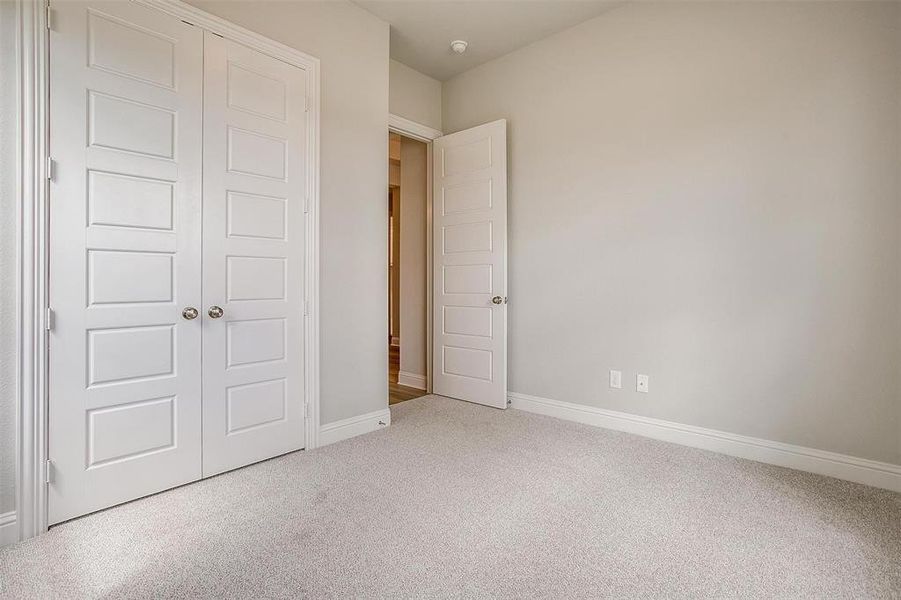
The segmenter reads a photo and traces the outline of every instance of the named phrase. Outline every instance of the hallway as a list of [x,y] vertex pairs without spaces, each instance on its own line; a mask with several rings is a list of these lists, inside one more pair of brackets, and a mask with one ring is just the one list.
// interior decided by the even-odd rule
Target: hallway
[[389,406],[426,395],[426,391],[398,384],[398,379],[400,356],[400,350],[398,346],[389,346],[389,375],[388,379],[389,391]]

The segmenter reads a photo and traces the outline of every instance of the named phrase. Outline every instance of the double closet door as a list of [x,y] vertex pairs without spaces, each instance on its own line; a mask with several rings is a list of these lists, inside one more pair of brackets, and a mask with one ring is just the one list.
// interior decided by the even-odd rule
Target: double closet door
[[307,72],[143,5],[129,2],[71,2],[55,3],[50,48],[50,152],[54,162],[50,190],[50,304],[53,315],[50,346],[49,455],[50,460],[49,521],[53,523],[304,447],[304,202],[307,186]]

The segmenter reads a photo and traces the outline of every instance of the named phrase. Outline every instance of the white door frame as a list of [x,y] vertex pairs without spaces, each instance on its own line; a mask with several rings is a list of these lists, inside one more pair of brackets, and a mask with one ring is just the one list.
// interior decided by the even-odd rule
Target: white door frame
[[432,394],[432,337],[433,327],[432,304],[433,300],[432,281],[433,276],[432,255],[432,217],[433,206],[432,201],[432,178],[433,174],[432,159],[432,141],[444,135],[441,131],[394,114],[389,114],[388,130],[427,144],[427,172],[426,243],[427,255],[426,259],[427,269],[427,292],[426,305],[427,313],[426,336],[426,394]]
[[[17,437],[15,538],[21,541],[47,531],[47,481],[50,475],[47,463],[48,429],[48,327],[51,323],[48,302],[49,273],[48,266],[48,182],[50,159],[48,152],[49,28],[52,24],[52,13],[46,0],[16,0],[16,31],[17,149],[16,172],[17,200],[16,238],[17,256],[17,334],[16,429]],[[305,385],[304,400],[309,409],[305,424],[306,449],[317,448],[319,440],[319,208],[319,153],[320,63],[318,59],[177,0],[131,0],[161,11],[305,70],[311,74],[308,100],[307,183],[305,269],[304,282],[306,295],[304,354]],[[3,524],[11,525],[8,516]]]
[[47,15],[44,2],[39,0],[16,0],[16,105],[18,129],[16,133],[16,246],[17,250],[16,355],[16,501],[12,540],[31,537],[47,529],[47,497],[44,472],[47,454],[47,282],[47,254],[48,196],[47,171],[49,75]]

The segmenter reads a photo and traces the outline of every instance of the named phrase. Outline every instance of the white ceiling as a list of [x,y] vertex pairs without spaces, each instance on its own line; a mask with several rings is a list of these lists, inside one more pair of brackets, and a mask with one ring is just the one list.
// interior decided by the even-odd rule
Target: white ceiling
[[[443,81],[469,69],[598,15],[622,3],[622,0],[352,0],[358,5],[391,25],[390,52],[392,58],[434,78]],[[450,42],[456,39],[469,41],[469,46],[464,55],[456,55],[450,49]]]

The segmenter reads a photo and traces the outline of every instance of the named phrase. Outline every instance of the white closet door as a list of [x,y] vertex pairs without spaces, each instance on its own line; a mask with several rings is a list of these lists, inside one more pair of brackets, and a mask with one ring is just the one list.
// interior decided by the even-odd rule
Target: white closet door
[[433,156],[433,268],[434,278],[433,393],[506,409],[506,209],[506,120],[500,120],[435,139]]
[[203,373],[203,471],[206,476],[304,447],[303,307],[304,303],[304,206],[308,175],[305,171],[307,129],[306,96],[306,71],[210,33],[205,33],[204,90],[203,294],[204,302]]
[[50,151],[56,162],[50,190],[50,303],[56,319],[50,338],[49,456],[53,464],[49,494],[49,522],[53,523],[197,479],[201,474],[201,379],[199,373],[202,319],[184,320],[182,310],[200,303],[200,203],[202,79],[202,32],[174,18],[130,2],[55,2],[51,42]]

